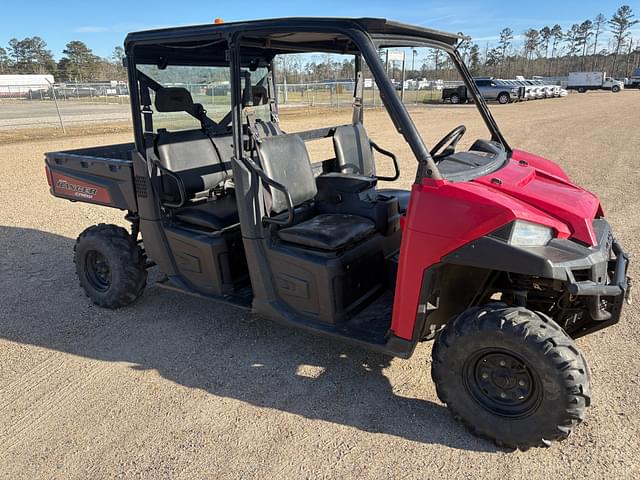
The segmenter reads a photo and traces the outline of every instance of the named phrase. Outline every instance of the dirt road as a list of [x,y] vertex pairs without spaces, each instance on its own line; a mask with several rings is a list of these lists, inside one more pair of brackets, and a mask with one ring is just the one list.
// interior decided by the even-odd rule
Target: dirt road
[[[77,285],[72,258],[74,238],[86,227],[97,222],[122,223],[120,212],[59,200],[49,196],[43,170],[42,151],[127,141],[129,134],[2,145],[0,152],[0,169],[4,172],[0,198],[0,477],[9,479],[62,478],[88,479],[109,478],[259,478],[640,478],[640,310],[637,304],[626,308],[621,324],[578,341],[592,367],[593,403],[586,420],[568,440],[549,449],[510,453],[472,436],[453,420],[438,399],[429,376],[430,344],[422,344],[408,362],[385,357],[290,330],[219,305],[163,290],[151,284],[136,305],[113,313],[91,305]],[[553,158],[564,166],[575,181],[598,193],[617,235],[631,253],[640,254],[640,133],[627,127],[638,120],[639,92],[577,94],[564,99],[492,108],[512,144]],[[468,107],[421,108],[414,117],[430,143],[464,120]],[[378,144],[401,153],[402,183],[409,186],[416,165],[380,113],[367,112],[367,125]],[[302,123],[334,123],[328,115],[316,120],[298,116],[284,119],[289,131]],[[479,122],[469,120],[467,138],[478,136]],[[631,273],[639,279],[637,258]]]
[[[55,127],[59,125],[59,118],[54,101],[24,101],[10,101],[0,102],[0,129],[40,128]],[[108,103],[110,104],[69,101],[59,101],[60,114],[67,128],[91,123],[100,124],[130,120],[130,107],[127,98],[122,98],[120,103]]]

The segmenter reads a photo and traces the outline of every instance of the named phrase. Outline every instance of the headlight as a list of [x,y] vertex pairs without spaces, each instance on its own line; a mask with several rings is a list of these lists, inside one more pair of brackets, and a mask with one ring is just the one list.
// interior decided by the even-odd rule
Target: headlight
[[521,220],[517,220],[512,224],[512,228],[510,233],[508,242],[513,245],[520,246],[542,246],[547,245],[554,236],[552,228],[543,225]]

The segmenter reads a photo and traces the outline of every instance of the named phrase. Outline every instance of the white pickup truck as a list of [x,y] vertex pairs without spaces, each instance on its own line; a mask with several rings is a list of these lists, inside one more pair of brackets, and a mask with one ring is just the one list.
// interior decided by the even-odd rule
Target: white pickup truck
[[605,72],[570,72],[568,78],[567,89],[577,90],[578,92],[583,93],[589,90],[598,90],[596,89],[610,90],[615,93],[618,92],[624,88],[624,82],[619,81],[607,76]]

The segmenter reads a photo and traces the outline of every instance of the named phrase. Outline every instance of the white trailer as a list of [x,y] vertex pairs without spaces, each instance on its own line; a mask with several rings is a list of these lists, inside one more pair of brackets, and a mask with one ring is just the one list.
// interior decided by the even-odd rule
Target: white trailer
[[605,72],[599,72],[594,71],[590,72],[570,72],[569,75],[567,85],[567,89],[577,90],[578,92],[583,93],[589,90],[605,89],[614,92],[618,92],[624,88],[624,82],[619,81],[607,76]]

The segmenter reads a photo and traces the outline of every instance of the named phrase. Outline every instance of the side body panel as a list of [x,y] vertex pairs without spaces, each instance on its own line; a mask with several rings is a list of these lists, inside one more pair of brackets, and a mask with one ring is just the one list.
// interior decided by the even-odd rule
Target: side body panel
[[455,183],[444,180],[424,179],[421,184],[414,184],[407,214],[404,222],[391,329],[396,336],[411,340],[417,315],[428,307],[419,300],[425,270],[442,261],[444,256],[473,241],[488,234],[517,219],[544,225],[554,229],[556,237],[561,239],[574,238],[588,245],[596,244],[591,221],[601,210],[597,197],[589,192],[571,184],[558,166],[547,160],[522,152],[516,152],[511,160],[500,170],[470,182]]

